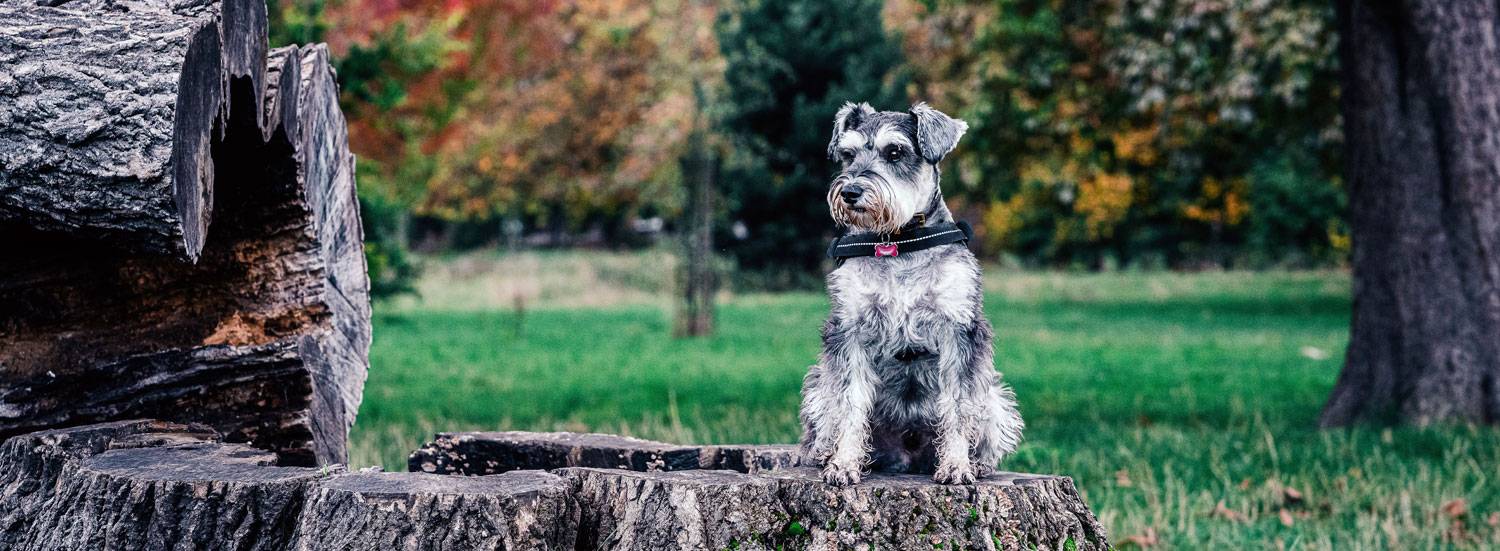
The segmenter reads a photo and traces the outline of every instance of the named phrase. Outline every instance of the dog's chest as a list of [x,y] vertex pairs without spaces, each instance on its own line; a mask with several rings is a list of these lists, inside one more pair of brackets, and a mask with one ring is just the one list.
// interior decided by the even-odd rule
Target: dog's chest
[[834,301],[835,315],[855,324],[863,333],[883,340],[922,341],[927,339],[911,333],[925,327],[935,329],[932,324],[966,321],[976,309],[977,272],[938,248],[892,258],[852,258],[832,274],[829,289]]

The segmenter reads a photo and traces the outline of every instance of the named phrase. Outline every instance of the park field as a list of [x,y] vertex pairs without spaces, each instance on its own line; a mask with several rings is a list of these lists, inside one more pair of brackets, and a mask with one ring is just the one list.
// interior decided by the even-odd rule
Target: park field
[[[1500,548],[1500,430],[1486,427],[1316,429],[1316,416],[1336,376],[1347,340],[1349,280],[1344,272],[1075,274],[990,271],[987,280],[987,313],[996,328],[996,366],[1015,389],[1028,426],[1024,445],[1001,468],[1072,476],[1119,549],[1234,549],[1400,550]],[[680,443],[788,443],[796,441],[799,381],[819,350],[818,331],[829,306],[821,293],[723,295],[714,337],[685,340],[671,338],[671,311],[663,296],[662,262],[652,254],[588,256],[565,254],[449,258],[429,268],[421,300],[403,299],[376,306],[370,376],[353,438],[353,465],[405,469],[405,455],[440,430],[556,430],[610,432]]]

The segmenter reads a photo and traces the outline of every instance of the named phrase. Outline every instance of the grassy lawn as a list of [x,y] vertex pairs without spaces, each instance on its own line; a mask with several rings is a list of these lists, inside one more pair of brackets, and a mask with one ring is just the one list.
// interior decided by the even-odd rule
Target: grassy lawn
[[[997,329],[997,367],[1015,388],[1028,426],[1026,441],[1003,469],[1072,475],[1117,546],[1159,549],[1500,549],[1500,495],[1488,477],[1500,475],[1500,429],[1461,426],[1424,429],[1315,430],[1314,421],[1337,373],[1348,336],[1348,276],[1342,273],[1068,274],[1004,273],[991,269],[986,311]],[[629,274],[660,269],[660,260],[647,255],[613,257],[603,270],[588,267],[567,255],[522,258],[532,283],[516,283],[506,260],[481,262],[470,269],[442,269],[423,285],[439,300],[398,302],[377,308],[371,372],[353,441],[353,463],[405,470],[405,455],[440,430],[497,429],[600,431],[685,443],[787,443],[796,441],[799,380],[818,352],[818,330],[828,307],[822,294],[724,296],[716,337],[694,340],[672,340],[670,311],[659,297],[661,280]],[[582,285],[576,292],[548,291],[566,280]]]

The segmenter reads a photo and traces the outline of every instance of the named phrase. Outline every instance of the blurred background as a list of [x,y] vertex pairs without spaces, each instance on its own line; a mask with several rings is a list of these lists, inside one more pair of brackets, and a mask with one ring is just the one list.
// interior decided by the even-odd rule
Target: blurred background
[[557,430],[611,432],[682,443],[789,443],[797,440],[800,378],[819,351],[818,329],[827,313],[822,252],[835,231],[822,198],[835,167],[824,157],[834,111],[847,100],[899,111],[920,100],[969,123],[971,129],[945,162],[942,186],[951,208],[977,230],[972,247],[986,265],[987,313],[997,329],[997,367],[1016,389],[1029,427],[1026,442],[1004,469],[1072,475],[1120,549],[1465,549],[1497,546],[1500,498],[1489,483],[1500,448],[1495,430],[1471,427],[1315,429],[1318,413],[1338,373],[1348,339],[1350,300],[1336,26],[1329,2],[1249,0],[723,0],[272,0],[272,45],[326,41],[332,46],[358,169],[369,265],[377,302],[369,384],[352,440],[352,463],[405,470],[405,455],[440,430]]

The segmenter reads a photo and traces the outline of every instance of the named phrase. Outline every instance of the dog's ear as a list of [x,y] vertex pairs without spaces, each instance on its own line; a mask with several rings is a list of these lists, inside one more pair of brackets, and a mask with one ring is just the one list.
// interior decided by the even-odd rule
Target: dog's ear
[[838,160],[837,153],[838,144],[843,133],[858,126],[863,118],[876,113],[872,107],[867,103],[856,104],[852,102],[846,102],[838,111],[835,117],[831,139],[827,149],[828,158],[832,161]]
[[963,121],[952,118],[922,103],[917,103],[909,111],[917,119],[917,129],[916,134],[918,151],[930,163],[936,164],[955,148],[961,136],[966,132],[968,125]]

